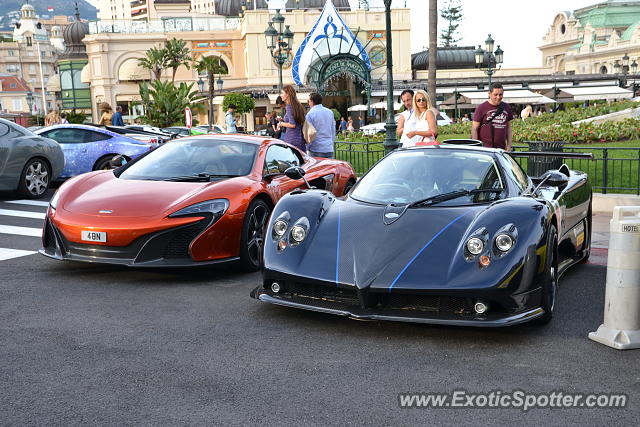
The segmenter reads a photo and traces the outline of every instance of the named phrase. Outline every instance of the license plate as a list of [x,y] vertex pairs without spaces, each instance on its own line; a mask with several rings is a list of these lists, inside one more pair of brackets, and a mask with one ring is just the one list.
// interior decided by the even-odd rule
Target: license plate
[[81,240],[85,241],[98,242],[106,242],[107,240],[107,233],[105,232],[98,232],[94,231],[82,230],[81,233]]

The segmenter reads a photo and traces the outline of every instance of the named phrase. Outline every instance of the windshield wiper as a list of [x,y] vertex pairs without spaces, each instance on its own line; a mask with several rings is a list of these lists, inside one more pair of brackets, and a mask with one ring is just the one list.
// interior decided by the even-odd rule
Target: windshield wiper
[[441,194],[417,201],[412,203],[409,207],[426,206],[430,206],[439,203],[457,198],[464,196],[477,194],[484,193],[494,193],[498,194],[505,190],[501,188],[484,188],[482,189],[477,189],[467,190],[463,189]]
[[211,181],[212,178],[226,178],[235,177],[239,175],[217,174],[199,173],[197,174],[171,177],[163,179],[163,181],[201,181],[206,182]]

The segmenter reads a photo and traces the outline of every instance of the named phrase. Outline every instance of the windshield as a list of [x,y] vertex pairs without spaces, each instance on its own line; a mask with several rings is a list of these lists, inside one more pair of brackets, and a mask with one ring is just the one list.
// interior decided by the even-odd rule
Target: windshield
[[391,203],[404,204],[414,204],[414,206],[429,206],[422,202],[435,196],[446,195],[448,196],[434,199],[441,205],[457,205],[490,201],[499,196],[500,191],[469,191],[471,190],[500,189],[504,188],[496,165],[492,157],[488,154],[436,148],[435,149],[399,151],[392,154],[379,163],[358,182],[351,195],[354,199],[372,203],[387,204]]
[[258,147],[255,143],[205,139],[186,139],[171,142],[159,147],[122,172],[119,178],[126,179],[155,180],[166,180],[189,181],[188,176],[195,176],[194,180],[202,180],[203,176],[213,178],[248,175],[252,168]]

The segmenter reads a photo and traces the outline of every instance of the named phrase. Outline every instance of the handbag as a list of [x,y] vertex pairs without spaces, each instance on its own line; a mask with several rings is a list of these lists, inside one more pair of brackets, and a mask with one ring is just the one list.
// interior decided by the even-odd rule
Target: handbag
[[305,140],[307,144],[310,144],[316,138],[317,130],[309,120],[305,120],[305,121],[302,128],[302,133]]

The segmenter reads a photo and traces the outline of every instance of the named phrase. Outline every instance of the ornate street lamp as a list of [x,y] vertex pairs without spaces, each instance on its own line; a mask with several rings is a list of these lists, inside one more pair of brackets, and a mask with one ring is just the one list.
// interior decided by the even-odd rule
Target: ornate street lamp
[[[620,87],[625,87],[627,84],[627,76],[630,69],[629,60],[630,58],[626,52],[625,55],[621,58],[621,62],[618,60],[615,61],[614,66],[615,72],[619,74],[622,73],[622,77],[619,82]],[[637,62],[635,66],[637,70]],[[635,59],[634,62],[635,64]]]
[[218,91],[222,91],[223,86],[224,82],[221,77],[221,75],[220,75],[216,82]]
[[[26,94],[26,100],[28,107],[30,117],[33,113],[33,111],[32,109],[34,100],[33,95],[34,94],[30,91],[29,90]],[[39,125],[39,121],[37,116],[36,115],[36,120],[38,121],[37,125]]]
[[284,65],[287,61],[291,52],[291,46],[294,33],[290,30],[289,25],[284,25],[285,18],[278,9],[276,12],[264,33],[266,39],[268,50],[269,48],[272,57],[275,61],[278,67],[279,84],[278,89],[282,91],[283,83],[282,70]]
[[198,82],[197,80],[197,85],[200,93],[204,93],[204,85],[205,83],[202,78],[199,78]]
[[[488,81],[490,87],[492,76],[496,71],[500,69],[503,62],[504,51],[503,51],[498,44],[496,51],[492,51],[495,43],[490,34],[485,41],[485,50],[480,45],[474,52],[476,66],[488,75]],[[486,68],[483,68],[485,56],[487,59],[487,64]]]
[[398,143],[396,133],[397,126],[394,117],[393,80],[393,67],[392,44],[391,19],[391,4],[392,0],[384,0],[385,8],[386,34],[386,49],[387,71],[387,118],[385,127],[386,129],[386,136],[383,144],[386,152],[389,152],[398,148]]

